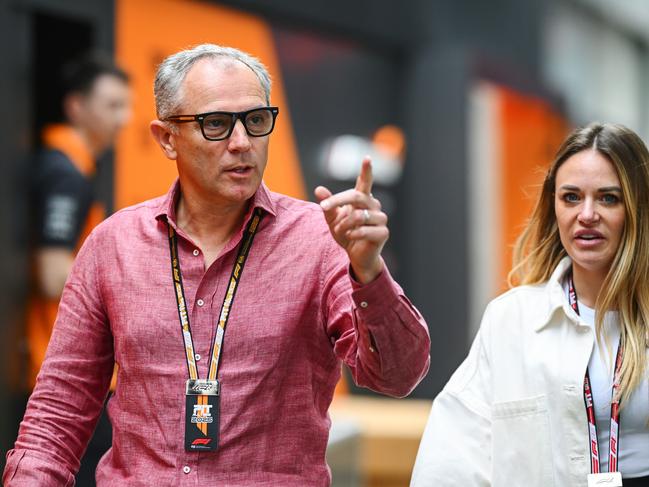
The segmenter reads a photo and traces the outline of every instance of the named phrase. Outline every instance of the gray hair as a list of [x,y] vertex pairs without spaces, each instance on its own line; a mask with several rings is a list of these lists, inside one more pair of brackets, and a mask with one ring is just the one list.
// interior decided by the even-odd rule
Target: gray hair
[[256,58],[238,49],[211,44],[201,44],[189,49],[178,52],[168,57],[159,65],[154,82],[154,92],[157,115],[158,119],[163,119],[174,114],[181,102],[181,85],[192,66],[198,61],[204,58],[213,59],[221,57],[241,62],[253,71],[257,77],[264,92],[267,105],[270,101],[271,79],[266,67]]

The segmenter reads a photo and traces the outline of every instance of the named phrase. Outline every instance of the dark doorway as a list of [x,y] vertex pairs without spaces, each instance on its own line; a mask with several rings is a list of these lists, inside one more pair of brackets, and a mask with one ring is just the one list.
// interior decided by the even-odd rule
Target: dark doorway
[[81,55],[93,46],[93,30],[90,23],[46,14],[36,13],[33,18],[33,64],[32,81],[33,121],[32,133],[34,145],[38,143],[38,137],[44,125],[62,120],[62,115],[60,106],[59,77],[61,68],[67,61]]
[[17,380],[26,368],[27,346],[23,329],[29,265],[27,251],[30,246],[30,225],[29,192],[33,153],[39,144],[40,134],[45,124],[62,120],[62,112],[60,107],[59,76],[62,65],[93,45],[93,29],[90,22],[74,20],[64,16],[30,12],[25,20],[29,27],[28,44],[31,49],[24,51],[30,58],[21,60],[28,67],[29,81],[26,85],[22,106],[17,102],[18,109],[27,112],[26,123],[21,132],[28,135],[11,169],[16,190],[13,205],[13,221],[11,232],[17,247],[24,249],[20,260],[24,263],[19,280],[21,287],[13,291],[19,295],[15,303],[20,306],[15,311],[16,319],[11,322],[8,330],[9,342],[17,345],[8,350],[7,370],[3,370],[10,384],[10,408],[8,434],[3,440],[3,451],[10,447],[17,434],[19,422],[22,417],[27,399],[21,380]]
[[[44,125],[59,118],[57,80],[61,65],[66,61],[90,49],[99,49],[109,54],[113,52],[114,20],[114,0],[0,0],[0,57],[4,64],[0,79],[0,105],[6,115],[0,123],[0,144],[3,148],[3,155],[0,159],[0,266],[5,279],[0,284],[0,308],[4,311],[0,320],[0,452],[0,471],[4,469],[6,451],[12,447],[24,408],[24,388],[20,385],[24,374],[25,341],[23,337],[25,305],[29,276],[28,230],[29,226],[28,191],[32,156]],[[106,166],[106,194],[112,187],[112,164]],[[112,193],[106,199],[112,201]]]

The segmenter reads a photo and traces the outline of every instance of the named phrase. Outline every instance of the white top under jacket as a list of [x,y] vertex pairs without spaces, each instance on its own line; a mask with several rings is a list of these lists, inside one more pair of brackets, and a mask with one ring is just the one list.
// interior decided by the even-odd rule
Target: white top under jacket
[[[585,487],[590,469],[587,422],[583,393],[583,381],[595,340],[594,330],[581,321],[569,305],[562,284],[562,278],[572,262],[567,257],[560,262],[546,284],[517,287],[493,300],[487,307],[480,327],[468,356],[435,400],[420,446],[412,476],[411,487]],[[599,454],[608,455],[607,447]],[[607,423],[597,427],[609,427]]]

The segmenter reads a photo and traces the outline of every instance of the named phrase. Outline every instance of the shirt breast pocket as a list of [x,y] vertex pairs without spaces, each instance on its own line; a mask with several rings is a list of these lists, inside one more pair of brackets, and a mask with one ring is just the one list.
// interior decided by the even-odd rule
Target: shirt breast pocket
[[536,487],[554,487],[553,464],[550,426],[547,396],[541,395],[518,400],[496,403],[492,407],[492,470],[493,487],[517,486]]

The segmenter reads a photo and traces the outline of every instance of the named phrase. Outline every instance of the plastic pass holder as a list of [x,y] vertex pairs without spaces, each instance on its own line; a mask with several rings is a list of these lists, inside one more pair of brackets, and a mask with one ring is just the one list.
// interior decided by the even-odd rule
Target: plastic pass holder
[[185,432],[185,451],[192,452],[200,452],[215,451],[218,447],[219,440],[220,416],[220,384],[217,380],[191,379],[186,382]]
[[621,472],[609,472],[607,473],[588,474],[587,481],[588,479],[588,487],[623,487]]

